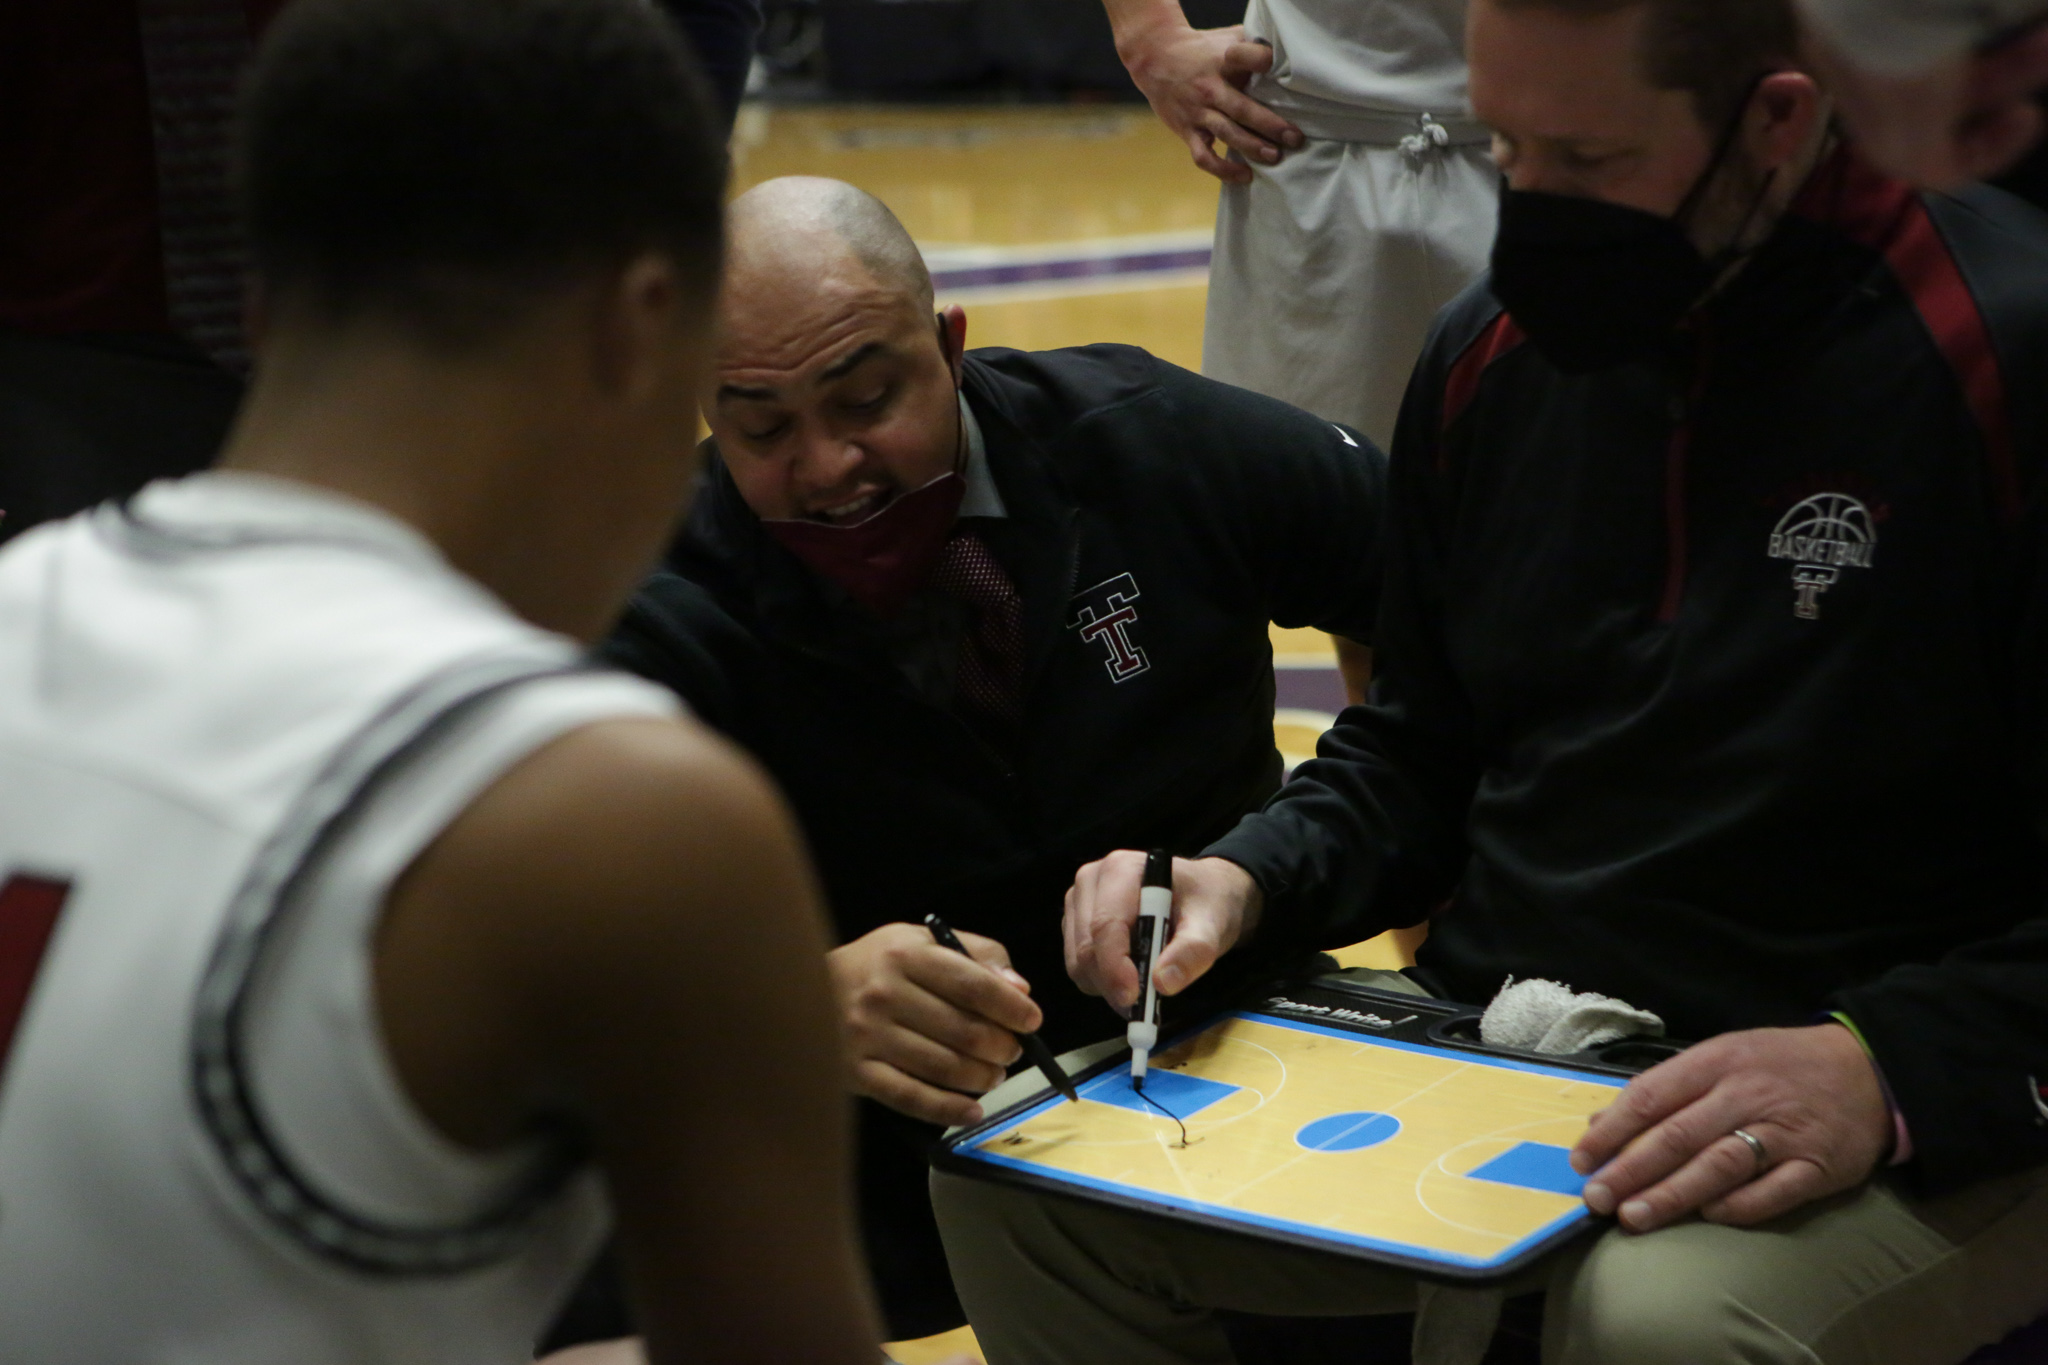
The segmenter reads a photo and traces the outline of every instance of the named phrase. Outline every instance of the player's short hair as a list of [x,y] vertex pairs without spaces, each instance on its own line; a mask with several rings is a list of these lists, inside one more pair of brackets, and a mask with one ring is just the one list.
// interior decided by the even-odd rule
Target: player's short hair
[[267,293],[335,323],[375,313],[443,344],[473,345],[544,293],[653,249],[671,257],[686,285],[708,296],[719,278],[726,161],[717,120],[685,40],[650,0],[297,0],[268,33],[244,87],[236,160],[238,197],[252,265]]
[[1549,8],[1577,14],[1608,14],[1641,4],[1648,6],[1643,55],[1646,74],[1657,88],[1688,91],[1703,122],[1718,129],[1733,118],[1763,74],[1798,65],[1798,24],[1790,0],[1494,0],[1505,9]]

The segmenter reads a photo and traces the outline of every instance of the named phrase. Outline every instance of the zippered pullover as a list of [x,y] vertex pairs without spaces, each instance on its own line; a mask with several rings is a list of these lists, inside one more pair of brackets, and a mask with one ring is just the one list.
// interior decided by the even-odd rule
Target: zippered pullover
[[664,570],[646,581],[605,650],[615,661],[668,686],[760,760],[790,797],[818,863],[841,942],[937,910],[957,927],[1004,941],[1046,1013],[1045,1038],[1057,1048],[1097,1040],[1116,1020],[1066,978],[1061,930],[1063,898],[1077,865],[1123,846],[1195,852],[1259,806],[1279,785],[1269,619],[1370,639],[1379,590],[1386,457],[1367,440],[1279,402],[1195,375],[1128,346],[969,352],[963,380],[1008,517],[981,527],[1023,597],[1026,665],[1022,723],[1015,744],[999,751],[956,715],[919,695],[891,660],[876,622],[827,594],[817,577],[768,536],[716,459]]
[[1933,1190],[2048,1161],[2048,905],[2044,905],[2048,588],[2037,472],[2048,437],[2048,220],[1997,191],[1920,197],[1840,151],[1817,171],[1771,239],[1661,354],[1590,376],[1564,376],[1526,342],[1480,280],[1440,317],[1401,414],[1390,478],[1389,562],[1372,705],[1351,709],[1277,798],[1209,850],[1250,870],[1269,900],[1261,937],[1330,946],[1436,914],[1422,960],[1457,997],[1483,1003],[1508,975],[1552,977],[1657,1010],[1680,1037],[1810,1021],[1835,1008],[1857,1021],[1889,1080],[1915,1143],[1910,1173]]

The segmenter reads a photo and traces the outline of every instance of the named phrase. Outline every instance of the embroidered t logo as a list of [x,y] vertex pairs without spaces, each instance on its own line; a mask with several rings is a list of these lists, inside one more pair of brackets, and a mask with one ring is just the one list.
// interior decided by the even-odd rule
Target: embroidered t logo
[[1141,595],[1131,573],[1124,573],[1077,594],[1072,603],[1072,615],[1066,628],[1078,629],[1083,640],[1100,643],[1108,650],[1105,665],[1113,682],[1120,683],[1147,671],[1150,665],[1145,652],[1132,641],[1129,630],[1139,617],[1132,603]]
[[1874,517],[1862,501],[1845,493],[1830,492],[1809,496],[1787,511],[1770,534],[1767,552],[1770,558],[1793,561],[1794,615],[1801,619],[1816,619],[1819,614],[1819,596],[1837,581],[1844,567],[1871,568],[1877,539]]

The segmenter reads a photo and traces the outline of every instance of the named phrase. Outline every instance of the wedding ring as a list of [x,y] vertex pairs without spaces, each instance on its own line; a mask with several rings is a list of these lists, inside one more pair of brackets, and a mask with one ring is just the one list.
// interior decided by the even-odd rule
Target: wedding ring
[[1738,1127],[1731,1134],[1748,1146],[1752,1153],[1755,1163],[1755,1175],[1761,1175],[1769,1167],[1769,1159],[1766,1147],[1761,1140],[1751,1133]]

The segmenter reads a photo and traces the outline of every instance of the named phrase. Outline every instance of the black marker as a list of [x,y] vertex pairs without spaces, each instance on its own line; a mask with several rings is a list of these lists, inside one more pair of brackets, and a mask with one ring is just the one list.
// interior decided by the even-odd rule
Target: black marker
[[1173,858],[1166,850],[1153,850],[1148,854],[1141,889],[1139,914],[1133,926],[1130,956],[1138,971],[1138,998],[1126,1035],[1131,1049],[1131,1072],[1133,1089],[1142,1090],[1151,1052],[1158,1042],[1159,999],[1154,978],[1160,955],[1171,932]]
[[[1026,1058],[1069,1101],[1078,1102],[1078,1092],[1047,1046],[1035,1033],[1015,1033]],[[936,912],[925,916],[925,925],[939,944],[972,959],[972,955],[942,918]]]

